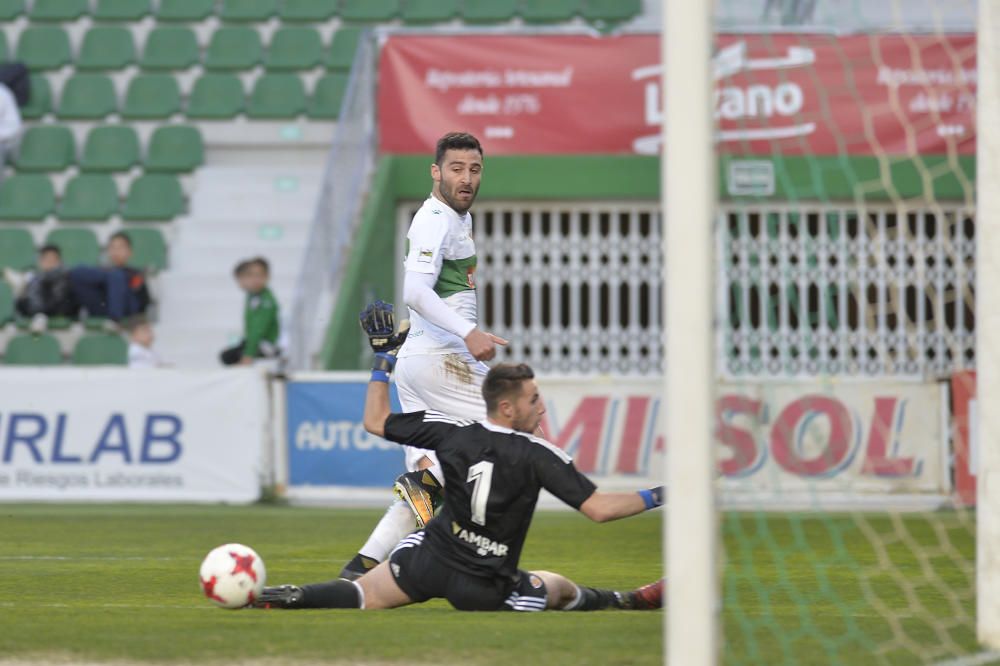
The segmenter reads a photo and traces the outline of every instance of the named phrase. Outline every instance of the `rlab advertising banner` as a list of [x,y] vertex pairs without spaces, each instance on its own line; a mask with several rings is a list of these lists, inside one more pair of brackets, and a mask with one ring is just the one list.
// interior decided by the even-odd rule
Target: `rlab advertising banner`
[[252,369],[192,373],[165,369],[161,370],[33,368],[0,370],[0,500],[103,501],[253,502],[259,497],[262,451],[269,414],[264,376]]
[[[390,36],[381,50],[379,69],[379,129],[382,152],[432,154],[436,140],[447,130],[470,131],[483,141],[487,154],[659,153],[663,118],[659,35],[586,36],[574,35],[458,35]],[[849,35],[781,34],[744,35],[723,34],[716,39],[714,108],[720,151],[735,155],[854,155],[975,154],[976,43],[974,34]]]

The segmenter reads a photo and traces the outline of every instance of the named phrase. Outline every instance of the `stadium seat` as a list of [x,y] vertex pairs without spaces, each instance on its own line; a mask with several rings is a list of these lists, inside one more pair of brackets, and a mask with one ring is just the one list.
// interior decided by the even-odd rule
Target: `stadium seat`
[[84,37],[76,65],[78,70],[118,70],[134,63],[135,59],[135,47],[131,31],[124,27],[110,26],[101,26],[90,29]]
[[215,0],[160,0],[157,12],[157,20],[163,22],[199,22],[205,19],[213,13],[215,5]]
[[202,136],[197,128],[190,126],[163,126],[156,129],[150,139],[144,165],[146,172],[190,172],[203,163],[204,151]]
[[9,268],[20,271],[35,266],[35,249],[33,239],[29,231],[22,229],[0,229],[0,271],[5,268]]
[[28,17],[33,21],[40,21],[65,22],[74,21],[89,12],[88,0],[34,0]]
[[620,22],[628,20],[639,14],[641,10],[642,0],[582,0],[582,14],[585,19],[591,22]]
[[69,181],[57,211],[57,217],[63,221],[105,221],[118,211],[118,193],[114,181],[110,175],[102,174],[80,174]]
[[265,74],[258,79],[251,95],[247,109],[247,115],[252,118],[265,119],[294,118],[305,111],[306,99],[303,83],[299,77],[293,74]]
[[348,83],[349,75],[345,72],[336,72],[322,77],[317,81],[312,95],[308,102],[307,109],[307,114],[310,118],[319,119],[335,119],[339,117],[344,94]]
[[25,0],[0,0],[0,21],[12,21],[25,13]]
[[10,54],[8,44],[5,33],[2,31],[0,31],[0,62],[7,62],[10,58]]
[[80,265],[91,265],[95,266],[99,264],[101,251],[96,235],[91,229],[83,228],[57,228],[48,233],[45,240],[45,244],[51,244],[59,247],[62,257],[64,266],[69,267]]
[[15,161],[15,165],[18,171],[61,171],[76,162],[74,135],[69,127],[53,125],[36,125],[28,128],[21,140],[20,148]]
[[46,76],[42,74],[33,74],[30,76],[31,86],[30,98],[27,105],[23,106],[20,110],[22,118],[30,120],[38,119],[51,112],[52,108],[52,97],[51,86]]
[[15,55],[15,59],[22,62],[32,71],[57,69],[67,64],[72,60],[70,44],[68,34],[62,28],[55,26],[28,26],[20,34]]
[[129,228],[124,230],[132,242],[133,253],[129,262],[130,266],[144,270],[151,269],[157,271],[165,269],[167,265],[167,247],[163,235],[159,229],[149,228]]
[[402,17],[405,23],[416,24],[447,22],[455,18],[458,12],[458,0],[406,0],[402,10]]
[[514,18],[517,7],[517,0],[465,0],[463,10],[463,20],[468,23],[492,23],[509,21]]
[[14,319],[15,309],[15,300],[11,286],[6,282],[0,279],[0,326],[5,325]]
[[334,34],[326,63],[327,68],[333,70],[350,70],[363,28],[347,26],[341,28]]
[[400,4],[399,0],[341,0],[340,17],[346,21],[373,23],[391,20],[399,14]]
[[140,147],[137,133],[132,127],[116,125],[94,127],[87,135],[80,163],[81,170],[89,172],[126,172],[139,162]]
[[264,22],[277,14],[277,0],[223,0],[220,16],[223,21],[242,22]]
[[267,69],[273,71],[292,71],[308,69],[318,66],[322,60],[323,46],[320,34],[314,29],[307,27],[285,27],[277,31],[271,39],[265,63]]
[[72,364],[89,366],[98,365],[126,365],[128,356],[127,345],[121,336],[115,334],[99,333],[89,333],[79,339],[74,347],[71,358]]
[[526,23],[550,23],[570,21],[579,11],[579,0],[523,0],[519,11]]
[[165,119],[181,110],[181,96],[178,82],[174,77],[168,74],[148,74],[138,76],[132,79],[128,87],[122,112],[123,117],[129,119]]
[[40,221],[52,212],[55,206],[55,193],[53,185],[46,175],[38,174],[15,174],[4,179],[0,185],[0,220],[23,221]]
[[98,0],[92,17],[97,21],[138,21],[152,12],[151,0]]
[[140,63],[142,68],[148,70],[173,71],[186,69],[198,63],[199,57],[199,49],[195,32],[185,27],[179,27],[170,26],[157,28],[150,32],[147,38]]
[[122,213],[124,219],[132,221],[163,221],[170,220],[184,212],[183,193],[179,182],[175,176],[167,174],[145,174],[132,182]]
[[16,336],[9,341],[4,353],[4,365],[39,366],[58,365],[62,363],[62,355],[58,341],[52,335],[46,334],[39,335],[27,334],[22,334]]
[[245,97],[241,81],[236,75],[228,74],[214,74],[210,73],[202,76],[196,81],[191,93],[186,114],[189,118],[208,119],[226,119],[235,117],[243,111],[245,104]]
[[208,70],[244,70],[251,69],[261,62],[263,50],[259,33],[255,29],[247,27],[226,27],[215,30],[206,52],[204,64]]
[[112,81],[107,75],[90,73],[81,73],[71,77],[63,86],[57,114],[60,119],[101,119],[117,111],[117,98]]
[[320,22],[329,20],[336,12],[336,3],[330,0],[285,0],[280,10],[280,17],[283,22]]

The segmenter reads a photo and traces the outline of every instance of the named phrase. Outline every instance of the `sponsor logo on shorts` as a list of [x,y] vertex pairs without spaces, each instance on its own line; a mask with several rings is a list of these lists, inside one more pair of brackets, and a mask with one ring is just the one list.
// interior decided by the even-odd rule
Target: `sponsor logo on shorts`
[[536,574],[531,574],[529,578],[529,582],[532,587],[539,590],[542,586],[542,581]]
[[390,563],[390,567],[394,576],[398,578],[401,572],[401,568],[399,564],[394,562]]
[[453,535],[459,539],[466,542],[477,546],[476,553],[481,556],[485,556],[490,555],[500,557],[506,556],[509,550],[508,545],[497,542],[469,530],[462,528],[458,523],[453,521],[452,524]]

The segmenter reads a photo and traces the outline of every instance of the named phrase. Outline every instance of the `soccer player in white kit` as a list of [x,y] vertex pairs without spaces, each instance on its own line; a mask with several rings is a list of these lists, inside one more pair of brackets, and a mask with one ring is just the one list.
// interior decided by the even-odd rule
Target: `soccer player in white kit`
[[[475,287],[476,254],[470,209],[479,190],[483,166],[483,153],[480,143],[472,134],[453,132],[438,140],[432,169],[433,191],[414,217],[407,235],[403,297],[409,309],[410,331],[398,355],[395,373],[399,399],[404,412],[431,410],[462,418],[481,420],[487,415],[480,387],[489,369],[483,362],[494,358],[497,344],[506,344],[505,340],[477,328],[477,301]],[[359,577],[385,559],[398,542],[416,527],[422,527],[433,515],[433,497],[441,491],[444,477],[434,452],[408,446],[404,448],[407,473],[398,478],[394,488],[399,499],[392,504],[356,556],[341,570],[341,577],[352,579]]]

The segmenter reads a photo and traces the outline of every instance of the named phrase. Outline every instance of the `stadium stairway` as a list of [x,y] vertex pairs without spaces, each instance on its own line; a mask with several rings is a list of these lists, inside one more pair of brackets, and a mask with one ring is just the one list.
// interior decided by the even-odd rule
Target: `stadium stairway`
[[283,328],[291,305],[294,284],[301,261],[319,190],[325,152],[301,153],[293,165],[268,164],[262,158],[258,164],[207,166],[196,172],[189,215],[177,222],[176,234],[171,246],[171,266],[161,276],[161,297],[157,329],[157,350],[163,359],[179,367],[211,367],[217,365],[217,355],[221,349],[238,341],[241,333],[244,296],[232,276],[232,269],[239,260],[255,256],[264,256],[271,263],[271,286],[281,309]]

